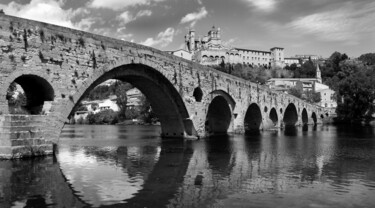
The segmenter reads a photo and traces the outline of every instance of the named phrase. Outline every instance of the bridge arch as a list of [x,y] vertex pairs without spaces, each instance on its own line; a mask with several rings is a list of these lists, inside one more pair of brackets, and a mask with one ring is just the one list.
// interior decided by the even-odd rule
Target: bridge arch
[[207,109],[206,119],[205,124],[205,130],[208,135],[217,134],[226,134],[229,129],[233,119],[233,111],[235,107],[235,102],[233,98],[227,93],[221,90],[216,90],[211,92],[209,96],[211,101],[206,109]]
[[67,118],[72,112],[75,106],[95,87],[99,84],[109,79],[115,79],[130,83],[137,88],[146,96],[150,103],[154,112],[160,120],[162,132],[162,136],[173,137],[179,137],[187,135],[191,135],[195,132],[194,127],[189,119],[188,113],[184,103],[180,95],[172,83],[161,73],[156,69],[148,65],[136,63],[132,63],[130,64],[121,64],[103,73],[99,73],[93,76],[92,82],[82,87],[82,90],[77,92],[75,95],[70,98],[70,102],[64,114]]
[[303,125],[308,124],[308,114],[306,108],[303,108],[301,116],[302,118],[302,123]]
[[277,112],[275,108],[273,108],[270,110],[269,117],[271,121],[272,121],[274,126],[276,126],[278,122],[278,117]]
[[314,125],[317,124],[317,116],[315,112],[312,112],[312,113],[311,117],[314,123]]
[[252,103],[248,108],[245,115],[244,123],[245,131],[249,132],[250,131],[258,131],[262,122],[262,113],[260,108],[256,103]]
[[298,119],[298,116],[296,106],[292,103],[290,103],[285,110],[284,113],[283,119],[285,126],[293,126],[297,123]]
[[[55,95],[54,89],[48,81],[44,78],[40,76],[32,74],[22,74],[14,79],[12,81],[22,87],[26,98],[26,106],[23,107],[25,111],[29,114],[36,115],[43,113],[43,107],[46,101],[54,101]],[[10,109],[8,110],[12,113]],[[8,107],[11,108],[11,106]],[[10,88],[10,83],[9,86]]]

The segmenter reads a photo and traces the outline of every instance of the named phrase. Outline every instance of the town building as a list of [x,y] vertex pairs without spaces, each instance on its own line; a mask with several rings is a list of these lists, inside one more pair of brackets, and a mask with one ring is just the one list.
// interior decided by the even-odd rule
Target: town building
[[127,102],[126,106],[128,110],[129,109],[135,108],[141,106],[143,97],[144,97],[140,90],[136,88],[132,88],[134,89],[131,89],[126,92],[127,98]]
[[175,51],[166,51],[170,54],[183,58],[190,61],[192,60],[192,53],[191,53],[188,51],[184,49],[179,49]]
[[194,29],[190,29],[187,35],[185,35],[185,45],[184,49],[192,55],[192,60],[201,64],[206,65],[218,65],[223,62],[233,64],[244,64],[254,66],[262,66],[267,68],[277,66],[284,67],[284,48],[278,47],[274,47],[267,51],[249,49],[239,48],[227,46],[222,43],[221,36],[221,32],[220,28],[212,27],[206,36],[202,37],[200,36],[196,36]]
[[288,57],[290,58],[284,58],[285,66],[289,66],[293,64],[295,64],[300,67],[301,65],[300,59],[298,58],[292,57]]
[[307,91],[311,91],[320,93],[321,99],[320,103],[316,103],[323,107],[330,108],[337,108],[337,103],[334,94],[336,93],[326,85],[322,83],[321,72],[318,64],[317,63],[316,74],[316,78],[273,78],[268,80],[266,84],[269,88],[273,90],[282,92],[287,93],[289,89],[299,86],[302,86],[302,90],[305,92]]

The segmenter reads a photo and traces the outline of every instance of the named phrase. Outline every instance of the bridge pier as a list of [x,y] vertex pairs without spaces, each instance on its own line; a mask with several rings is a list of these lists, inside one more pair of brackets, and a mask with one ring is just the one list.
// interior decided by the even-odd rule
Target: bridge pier
[[40,156],[49,155],[53,154],[53,144],[50,139],[46,139],[45,134],[49,130],[46,127],[46,116],[40,115],[8,115],[10,114],[0,116],[0,159],[13,159],[18,158]]

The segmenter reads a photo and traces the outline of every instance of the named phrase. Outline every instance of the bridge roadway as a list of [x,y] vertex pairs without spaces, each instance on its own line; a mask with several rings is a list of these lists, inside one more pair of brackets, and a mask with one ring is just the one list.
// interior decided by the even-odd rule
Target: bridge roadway
[[[169,54],[150,47],[72,29],[0,14],[0,158],[17,158],[27,156],[51,154],[53,150],[53,144],[57,144],[60,132],[76,105],[97,85],[109,79],[116,79],[128,82],[142,91],[150,102],[161,123],[162,135],[166,137],[188,137],[203,136],[208,134],[241,133],[248,131],[286,126],[321,123],[326,114],[325,109],[289,95],[271,91],[265,87]],[[6,98],[7,90],[12,82],[19,84],[23,89],[27,98],[27,105],[24,110],[31,115],[12,115]]]

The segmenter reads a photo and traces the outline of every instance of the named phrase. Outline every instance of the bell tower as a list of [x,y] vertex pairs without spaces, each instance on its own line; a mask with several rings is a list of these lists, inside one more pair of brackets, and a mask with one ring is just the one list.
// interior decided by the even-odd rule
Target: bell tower
[[319,67],[319,63],[317,63],[316,74],[316,78],[319,83],[322,83],[321,72],[320,68]]

